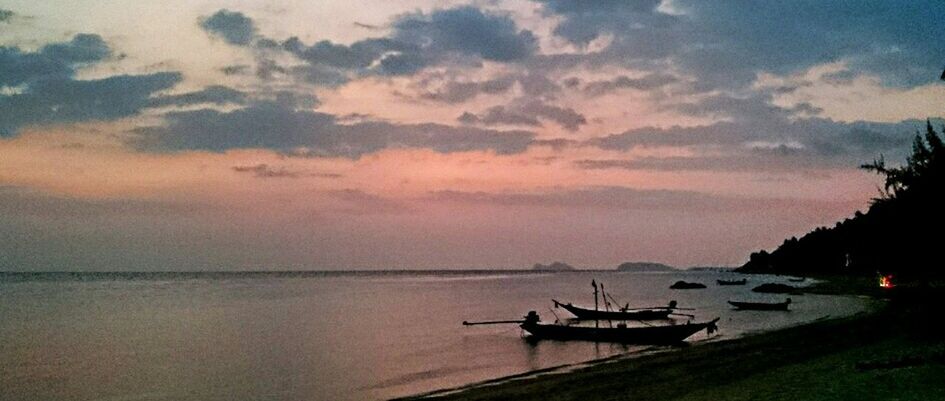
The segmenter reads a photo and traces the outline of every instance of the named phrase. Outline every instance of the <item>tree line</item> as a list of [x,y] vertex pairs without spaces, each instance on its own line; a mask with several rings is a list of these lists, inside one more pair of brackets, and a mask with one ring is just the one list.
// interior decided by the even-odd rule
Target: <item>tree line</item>
[[749,260],[738,271],[786,274],[820,273],[825,274],[895,274],[901,277],[917,278],[944,275],[938,247],[944,245],[942,231],[945,227],[945,186],[945,145],[942,138],[945,133],[945,126],[939,134],[927,120],[925,135],[917,133],[913,142],[912,153],[902,166],[889,166],[882,157],[860,167],[883,176],[884,185],[879,196],[873,199],[866,213],[857,211],[854,216],[837,223],[834,227],[820,227],[801,237],[788,239],[772,252],[762,251],[752,253]]

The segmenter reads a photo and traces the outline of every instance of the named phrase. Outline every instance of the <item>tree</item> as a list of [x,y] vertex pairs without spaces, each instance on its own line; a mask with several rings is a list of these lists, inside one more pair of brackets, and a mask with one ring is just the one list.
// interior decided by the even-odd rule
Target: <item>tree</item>
[[[936,184],[943,168],[942,161],[945,156],[945,147],[942,140],[932,126],[930,120],[927,120],[927,129],[924,138],[917,132],[913,142],[912,153],[907,159],[907,163],[903,166],[891,168],[887,166],[882,155],[871,163],[862,165],[861,168],[872,171],[885,176],[884,193],[882,197],[874,200],[878,202],[889,201],[907,192],[912,188],[917,187],[921,190]],[[945,134],[945,127],[942,132]]]

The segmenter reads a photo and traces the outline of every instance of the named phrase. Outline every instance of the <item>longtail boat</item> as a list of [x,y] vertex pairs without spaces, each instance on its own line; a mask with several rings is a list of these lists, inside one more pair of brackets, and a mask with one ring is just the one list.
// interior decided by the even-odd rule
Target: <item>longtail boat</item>
[[744,285],[747,283],[747,279],[735,280],[725,280],[720,279],[716,280],[718,285],[722,286],[731,285]]
[[530,334],[535,339],[541,340],[610,342],[630,344],[657,345],[667,345],[680,343],[691,336],[703,330],[711,334],[717,330],[718,318],[702,323],[690,323],[670,325],[629,327],[624,324],[619,324],[614,327],[593,327],[573,326],[554,324],[542,324],[536,311],[531,311],[520,321],[463,322],[464,325],[519,323],[521,328]]
[[563,303],[553,299],[555,307],[562,307],[579,319],[590,320],[653,320],[668,319],[676,305],[675,301],[670,302],[668,306],[664,307],[644,308],[636,309],[622,308],[614,311],[588,309],[572,305],[571,303]]
[[787,298],[786,301],[779,303],[746,302],[728,301],[728,303],[732,305],[736,308],[742,310],[777,310],[786,311],[788,310],[788,306],[791,302],[791,298]]

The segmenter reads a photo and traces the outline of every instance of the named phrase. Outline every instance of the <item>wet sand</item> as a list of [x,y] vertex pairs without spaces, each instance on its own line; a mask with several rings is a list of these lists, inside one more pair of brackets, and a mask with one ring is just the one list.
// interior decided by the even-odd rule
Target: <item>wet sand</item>
[[[939,298],[927,295],[921,297],[899,296],[891,302],[879,301],[873,311],[846,318],[822,321],[772,332],[751,335],[736,339],[694,345],[680,350],[600,363],[565,373],[552,373],[464,388],[457,391],[427,395],[437,399],[458,400],[813,400],[924,400],[945,399],[945,341],[928,321],[938,315],[927,300]],[[869,280],[833,281],[812,290],[821,293],[857,293],[878,296],[890,295],[875,291]]]

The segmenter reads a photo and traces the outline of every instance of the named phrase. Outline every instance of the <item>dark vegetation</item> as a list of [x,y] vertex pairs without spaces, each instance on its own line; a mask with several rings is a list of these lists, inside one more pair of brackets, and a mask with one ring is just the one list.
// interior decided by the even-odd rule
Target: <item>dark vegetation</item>
[[767,283],[758,286],[752,289],[753,292],[762,293],[787,294],[793,294],[797,295],[802,293],[801,289],[799,288],[788,285],[775,283]]
[[940,380],[942,367],[940,334],[916,317],[928,314],[929,309],[907,312],[894,303],[875,312],[842,319],[821,321],[810,324],[743,338],[699,345],[677,352],[665,352],[594,365],[565,374],[550,374],[522,380],[502,380],[456,393],[438,393],[436,399],[455,400],[695,400],[922,400],[941,399],[945,394],[945,381]]
[[813,275],[853,274],[858,275],[893,274],[903,279],[924,279],[943,276],[939,253],[943,244],[942,231],[945,227],[945,186],[945,143],[929,121],[924,135],[916,134],[911,155],[903,166],[889,167],[881,155],[878,160],[860,167],[885,177],[884,186],[879,197],[874,199],[866,214],[858,211],[854,216],[838,223],[832,228],[820,227],[800,238],[790,238],[772,252],[762,251],[752,254],[749,261],[737,270],[744,272]]

